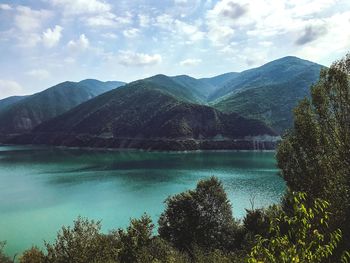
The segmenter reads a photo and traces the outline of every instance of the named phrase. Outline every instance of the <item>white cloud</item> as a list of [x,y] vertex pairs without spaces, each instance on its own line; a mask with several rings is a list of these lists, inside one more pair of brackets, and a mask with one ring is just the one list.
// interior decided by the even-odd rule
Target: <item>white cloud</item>
[[73,52],[82,51],[88,48],[89,46],[89,41],[85,34],[81,34],[78,40],[72,40],[68,42],[68,48],[73,51]]
[[195,66],[201,63],[202,61],[203,60],[199,59],[189,58],[191,59],[186,59],[180,62],[179,65],[182,66]]
[[50,73],[47,70],[43,69],[34,69],[32,70],[31,70],[25,73],[27,74],[27,75],[32,77],[36,79],[42,80],[47,79],[50,77]]
[[68,64],[72,64],[76,62],[75,58],[71,57],[68,57],[64,59],[64,62]]
[[22,86],[15,81],[11,80],[8,80],[0,79],[0,99],[5,98],[11,96],[18,95],[22,95],[24,92],[24,90]]
[[296,51],[296,55],[310,60],[317,61],[322,61],[323,58],[327,58],[331,53],[334,56],[341,56],[350,50],[350,31],[345,29],[350,28],[350,10],[345,12],[336,14],[324,19],[324,22],[327,26],[327,32],[319,36],[316,41],[313,41],[307,44],[302,46],[298,46]]
[[18,6],[16,9],[17,12],[14,19],[16,27],[20,29],[21,31],[30,33],[41,28],[43,23],[45,22],[45,20],[52,16],[51,12],[47,10],[34,10],[29,7],[25,6]]
[[123,16],[117,16],[114,14],[110,12],[106,12],[96,15],[87,17],[83,17],[81,20],[87,25],[91,27],[109,27],[120,28],[131,24],[132,22],[132,15],[129,13],[127,13]]
[[0,10],[3,10],[8,11],[14,9],[8,4],[0,4]]
[[292,1],[283,0],[279,1],[260,0],[254,2],[247,0],[220,0],[205,14],[208,38],[220,53],[236,58],[237,63],[247,61],[247,65],[251,65],[248,58],[254,55],[258,61],[263,61],[271,57],[281,56],[291,54],[296,55],[316,61],[321,61],[320,57],[335,51],[339,54],[350,48],[349,30],[344,29],[350,27],[349,14],[347,14],[350,7],[349,2],[342,0],[314,0]]
[[130,28],[132,29],[127,29],[123,31],[123,35],[128,38],[134,38],[138,36],[140,32],[140,30],[136,28]]
[[48,28],[44,33],[43,31],[42,40],[44,45],[51,48],[52,47],[56,46],[61,38],[61,33],[63,29],[61,26],[57,25],[53,28],[54,29]]
[[214,23],[210,25],[208,35],[209,38],[215,46],[222,46],[226,45],[231,42],[232,39],[235,33],[235,30],[228,26],[223,25],[219,25],[215,23]]
[[191,44],[197,41],[203,40],[205,36],[205,32],[203,32],[200,28],[200,26],[194,23],[189,23],[176,19],[171,16],[167,14],[163,14],[156,17],[155,21],[153,25],[169,32],[171,37],[178,38],[180,38],[183,42],[187,44]]
[[118,59],[120,64],[126,66],[142,66],[153,65],[161,63],[162,59],[161,55],[157,54],[152,55],[148,54],[141,53],[137,53],[130,51],[120,51],[119,54]]
[[139,14],[138,16],[140,27],[148,27],[150,25],[151,19],[148,15],[143,14]]
[[116,39],[119,37],[114,33],[108,32],[101,35],[101,36],[108,39]]
[[37,45],[42,39],[40,34],[40,30],[42,30],[43,26],[47,20],[53,16],[52,12],[48,10],[34,10],[29,7],[25,6],[17,6],[14,17],[14,23],[15,27],[13,29],[14,31],[12,37],[18,40],[17,47],[27,48],[31,48]]
[[65,14],[70,15],[94,14],[108,12],[111,10],[111,6],[107,3],[105,1],[93,0],[73,0],[75,1],[67,0],[51,0],[52,4],[56,6],[62,7],[64,10]]

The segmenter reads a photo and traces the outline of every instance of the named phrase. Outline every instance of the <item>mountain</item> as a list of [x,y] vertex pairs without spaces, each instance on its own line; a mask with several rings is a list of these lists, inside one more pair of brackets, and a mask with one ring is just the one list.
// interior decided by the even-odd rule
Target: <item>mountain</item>
[[211,93],[213,93],[218,89],[224,86],[226,83],[239,75],[239,73],[235,72],[230,72],[228,73],[227,73],[216,76],[209,78],[204,78],[198,79],[201,81],[211,85],[212,86],[216,87],[215,88]]
[[[32,133],[16,140],[18,142],[74,146],[90,146],[126,148],[187,149],[210,148],[211,146],[198,144],[209,141],[230,141],[227,145],[232,144],[234,139],[243,139],[247,136],[276,135],[273,131],[260,121],[247,119],[236,114],[225,114],[211,107],[192,103],[176,96],[177,90],[173,93],[166,87],[146,79],[142,81],[137,81],[103,94],[80,105],[69,111],[38,126]],[[162,77],[162,81],[168,80]]]
[[261,87],[271,85],[277,85],[291,82],[297,79],[299,75],[309,72],[315,82],[319,76],[319,72],[322,67],[321,65],[295,57],[289,56],[275,60],[257,68],[247,70],[240,73],[211,95],[209,99],[213,101],[224,96],[251,88]]
[[194,78],[186,75],[178,75],[180,76],[176,76],[172,77],[173,80],[179,84],[187,88],[187,89],[191,89],[201,101],[206,102],[210,94],[211,94],[218,88],[208,82],[197,79]]
[[31,130],[42,122],[50,119],[61,114],[90,99],[105,92],[125,84],[122,82],[103,82],[91,79],[87,79],[80,82],[63,82],[46,90],[24,98],[0,111],[0,134],[13,134],[26,132]]
[[0,100],[0,112],[10,106],[22,100],[28,96],[10,96],[12,97],[5,98]]
[[205,98],[196,88],[191,86],[192,85],[187,85],[179,81],[178,82],[176,77],[170,77],[165,75],[159,74],[154,76],[134,82],[135,83],[139,82],[143,83],[147,82],[148,83],[157,85],[160,88],[172,94],[178,98],[184,101],[195,103],[201,103],[205,102]]
[[320,72],[322,66],[315,63],[293,57],[286,57],[266,64],[261,67],[243,72],[238,76],[227,84],[218,94],[224,94],[230,92],[213,103],[214,107],[224,112],[229,113],[235,112],[245,117],[261,120],[274,129],[277,133],[282,133],[292,125],[293,117],[292,111],[299,101],[310,94],[310,86],[318,81]]

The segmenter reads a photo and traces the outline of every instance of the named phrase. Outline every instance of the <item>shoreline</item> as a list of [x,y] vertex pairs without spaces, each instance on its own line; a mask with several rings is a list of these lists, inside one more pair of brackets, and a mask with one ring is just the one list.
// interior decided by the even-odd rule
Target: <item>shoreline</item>
[[25,146],[30,147],[42,147],[43,149],[48,148],[74,150],[98,151],[132,152],[141,152],[164,153],[193,153],[212,152],[216,152],[220,153],[225,152],[276,152],[276,149],[261,149],[257,150],[251,149],[209,149],[187,150],[147,150],[139,148],[112,148],[94,147],[90,147],[86,146],[86,147],[56,145],[36,144],[16,144],[4,143],[0,143],[0,147],[10,147],[17,146],[21,147]]
[[103,138],[86,134],[72,135],[74,134],[25,134],[11,137],[9,137],[0,141],[0,145],[29,145],[61,147],[89,149],[130,150],[146,151],[173,152],[185,152],[208,151],[275,151],[280,140],[279,140],[274,137],[267,139],[241,138],[231,139],[227,138],[223,140],[182,138],[177,139],[165,138]]

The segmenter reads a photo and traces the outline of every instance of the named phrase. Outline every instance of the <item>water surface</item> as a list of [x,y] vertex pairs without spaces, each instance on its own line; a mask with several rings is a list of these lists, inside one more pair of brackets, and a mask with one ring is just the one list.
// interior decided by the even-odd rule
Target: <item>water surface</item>
[[234,216],[239,219],[245,215],[245,208],[251,208],[250,200],[254,199],[254,207],[266,206],[278,202],[285,189],[285,184],[279,176],[275,163],[274,152],[201,152],[177,153],[69,149],[41,147],[17,146],[0,146],[0,240],[7,240],[6,252],[10,255],[28,248],[33,244],[42,246],[44,240],[52,241],[61,226],[70,224],[78,215],[102,221],[104,231],[127,226],[131,217],[140,217],[145,211],[156,221],[164,208],[163,201],[169,196],[195,187],[197,181],[215,175],[222,180],[232,204]]

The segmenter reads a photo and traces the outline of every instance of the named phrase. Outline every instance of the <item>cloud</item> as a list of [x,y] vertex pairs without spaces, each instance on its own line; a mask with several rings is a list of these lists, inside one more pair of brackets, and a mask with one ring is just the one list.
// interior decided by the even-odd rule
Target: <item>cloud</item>
[[130,13],[127,13],[123,16],[117,16],[114,14],[110,12],[105,12],[107,13],[102,13],[94,16],[84,17],[82,19],[84,23],[90,27],[111,27],[118,28],[129,25],[132,23],[132,17]]
[[88,38],[84,35],[86,34],[81,34],[78,40],[72,40],[68,42],[68,48],[74,52],[78,51],[82,51],[88,48],[90,43],[89,42]]
[[111,10],[111,6],[107,3],[103,1],[95,0],[73,0],[75,1],[67,0],[51,0],[52,4],[56,6],[62,7],[64,10],[65,14],[70,15],[94,14],[108,12]]
[[101,35],[101,36],[108,39],[116,39],[119,37],[114,33],[108,32]]
[[316,26],[318,27],[312,26],[307,26],[300,37],[297,39],[295,43],[298,45],[303,45],[313,41],[326,34],[327,32],[327,28],[324,26]]
[[152,55],[148,54],[141,53],[137,53],[130,51],[120,51],[119,54],[118,59],[120,64],[126,66],[142,66],[153,65],[158,64],[162,62],[162,58],[161,55],[157,54]]
[[25,32],[30,33],[41,28],[43,23],[45,22],[45,20],[52,16],[52,12],[47,10],[34,10],[29,7],[25,6],[18,6],[16,9],[17,12],[14,19],[16,27],[20,29],[21,31]]
[[232,19],[236,19],[244,15],[247,11],[247,7],[239,4],[232,1],[226,1],[224,5],[222,5],[221,9],[219,12],[224,16]]
[[43,43],[45,46],[50,48],[56,46],[58,43],[60,39],[62,34],[61,33],[63,29],[61,26],[57,25],[53,28],[55,29],[48,28],[44,33],[43,31],[42,39]]
[[171,34],[170,35],[170,36],[175,38],[179,38],[183,41],[181,42],[184,43],[190,44],[204,39],[205,38],[205,34],[206,33],[201,30],[199,25],[195,24],[188,23],[174,18],[171,16],[167,14],[163,14],[156,17],[155,21],[153,24],[154,26],[164,30]]
[[25,73],[27,74],[27,75],[39,80],[48,79],[50,76],[51,75],[47,70],[43,69],[34,69],[32,70],[31,70]]
[[8,80],[0,79],[0,99],[16,95],[20,95],[24,93],[24,90],[22,86],[15,81],[12,80]]
[[37,45],[42,39],[40,34],[40,30],[42,30],[43,26],[47,20],[53,16],[53,14],[51,11],[42,9],[38,10],[31,9],[30,7],[24,6],[17,6],[15,10],[14,21],[13,35],[11,36],[16,39],[18,42],[17,46],[24,48],[31,48]]
[[123,31],[123,35],[128,38],[134,38],[138,36],[140,32],[140,30],[136,28],[130,28],[132,29],[127,29]]
[[306,45],[297,46],[296,55],[313,61],[318,61],[322,62],[323,59],[334,60],[334,57],[338,57],[342,56],[349,51],[350,45],[350,32],[345,28],[350,28],[350,11],[335,14],[324,19],[324,24],[327,25],[327,30],[325,34],[319,37],[317,41],[310,42]]
[[0,4],[0,10],[3,10],[8,11],[14,9],[8,4]]
[[213,23],[215,24],[211,24],[209,30],[208,35],[211,42],[216,46],[224,46],[230,43],[235,34],[235,30],[228,26],[220,25]]
[[201,63],[202,61],[203,60],[199,59],[189,58],[191,59],[186,59],[180,62],[179,65],[182,66],[195,66]]
[[151,21],[151,18],[147,15],[143,14],[139,14],[138,16],[139,22],[140,27],[144,27],[145,28],[149,26]]

